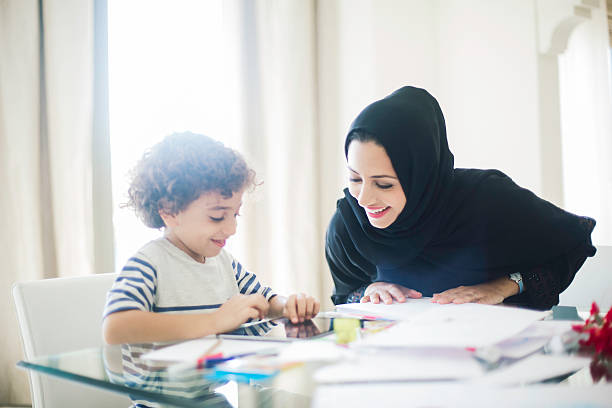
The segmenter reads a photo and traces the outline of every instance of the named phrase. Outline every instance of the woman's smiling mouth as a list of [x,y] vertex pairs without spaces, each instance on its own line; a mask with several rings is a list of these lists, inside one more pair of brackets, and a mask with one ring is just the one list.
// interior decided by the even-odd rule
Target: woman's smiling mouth
[[371,207],[366,207],[365,209],[368,216],[368,217],[375,218],[379,218],[383,216],[389,211],[391,207],[387,206],[388,207],[375,207],[377,208]]

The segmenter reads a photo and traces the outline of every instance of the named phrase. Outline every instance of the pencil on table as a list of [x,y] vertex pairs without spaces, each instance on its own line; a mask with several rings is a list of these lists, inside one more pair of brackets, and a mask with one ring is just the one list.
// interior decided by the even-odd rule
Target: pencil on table
[[205,350],[205,351],[195,362],[191,361],[186,362],[173,365],[168,368],[168,373],[170,374],[185,370],[192,369],[199,369],[203,368],[208,357],[212,355],[213,351],[219,347],[222,343],[222,339],[218,338],[209,348]]

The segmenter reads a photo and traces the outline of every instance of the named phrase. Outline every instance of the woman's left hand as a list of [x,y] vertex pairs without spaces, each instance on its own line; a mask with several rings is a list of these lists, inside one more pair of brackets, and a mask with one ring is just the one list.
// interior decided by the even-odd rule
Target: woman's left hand
[[443,304],[455,303],[456,304],[469,303],[492,304],[497,304],[501,303],[508,297],[518,293],[518,285],[507,277],[503,277],[492,281],[481,284],[470,286],[461,286],[444,291],[433,295],[432,302]]

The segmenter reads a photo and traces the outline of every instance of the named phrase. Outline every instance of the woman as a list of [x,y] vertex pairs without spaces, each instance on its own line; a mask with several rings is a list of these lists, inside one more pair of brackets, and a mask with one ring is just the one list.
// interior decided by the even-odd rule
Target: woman
[[326,256],[335,285],[333,300],[335,304],[347,302],[403,302],[408,297],[432,296],[435,303],[460,303],[473,302],[496,304],[504,301],[546,310],[559,302],[559,293],[566,289],[587,257],[595,254],[590,237],[596,221],[566,212],[514,183],[508,176],[498,170],[455,169],[453,156],[448,147],[444,118],[438,103],[427,91],[412,87],[404,87],[365,108],[352,123],[345,142],[345,151],[349,173],[349,188],[344,190],[346,196],[339,200],[327,232]]

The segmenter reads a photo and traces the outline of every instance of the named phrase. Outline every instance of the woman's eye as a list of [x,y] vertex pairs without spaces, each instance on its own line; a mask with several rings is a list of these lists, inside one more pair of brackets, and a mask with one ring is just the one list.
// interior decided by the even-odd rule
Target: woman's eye
[[209,217],[212,221],[216,222],[220,222],[224,220],[224,217],[218,217],[220,218],[213,217]]
[[377,187],[381,189],[388,189],[394,186],[391,184],[384,184],[376,183]]
[[349,178],[349,181],[355,183],[361,182],[361,179],[357,178]]

